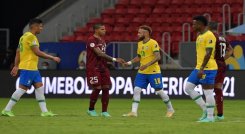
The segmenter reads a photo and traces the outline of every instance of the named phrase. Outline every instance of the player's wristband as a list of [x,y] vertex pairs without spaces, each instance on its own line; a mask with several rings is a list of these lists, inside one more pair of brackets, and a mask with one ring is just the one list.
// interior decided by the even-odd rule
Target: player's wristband
[[128,65],[132,65],[132,61],[128,61],[127,63]]
[[112,58],[112,61],[115,62],[116,60],[116,58]]

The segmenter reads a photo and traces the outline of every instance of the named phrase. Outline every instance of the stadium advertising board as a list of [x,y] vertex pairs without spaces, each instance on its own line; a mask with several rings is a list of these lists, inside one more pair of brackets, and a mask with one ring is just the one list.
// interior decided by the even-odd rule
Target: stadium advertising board
[[[53,97],[55,98],[60,97],[65,98],[84,97],[88,97],[92,90],[87,86],[86,79],[85,71],[42,71],[41,74],[45,89],[45,93],[47,97]],[[111,96],[115,98],[132,98],[134,84],[133,84],[135,76],[138,71],[126,70],[115,70],[111,72],[111,78],[112,86],[110,90]],[[189,98],[184,90],[184,86],[187,80],[187,78],[191,70],[181,71],[179,70],[163,71],[163,77],[162,79],[163,83],[164,91],[173,98]],[[245,92],[242,87],[245,74],[245,71],[228,71],[224,83],[224,87],[223,91],[225,98],[234,99],[245,99]],[[10,97],[13,91],[18,87],[19,79],[13,78],[10,76],[8,71],[1,71],[1,80],[3,80],[4,86],[2,94],[1,92],[1,97]],[[154,91],[149,84],[148,88],[143,90],[142,95],[145,98],[155,98],[159,97],[154,94]],[[30,97],[34,90],[33,86],[28,92],[28,94],[24,97]],[[203,94],[201,86],[197,86],[195,90],[196,90]]]

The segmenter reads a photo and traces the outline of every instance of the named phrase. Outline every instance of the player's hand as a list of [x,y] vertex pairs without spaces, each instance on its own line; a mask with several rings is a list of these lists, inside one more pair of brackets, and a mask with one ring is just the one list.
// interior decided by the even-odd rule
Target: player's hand
[[197,74],[199,79],[203,79],[202,78],[204,74],[204,71],[203,70],[199,70],[198,74]]
[[14,66],[13,69],[12,69],[10,74],[13,76],[16,76],[18,73],[18,67],[16,66]]
[[116,58],[116,62],[121,63],[119,64],[123,64],[126,63],[124,59],[120,58]]
[[58,57],[53,57],[53,59],[52,60],[58,63],[62,60]]
[[139,69],[142,71],[144,70],[149,66],[145,65],[142,65],[142,67],[141,65]]

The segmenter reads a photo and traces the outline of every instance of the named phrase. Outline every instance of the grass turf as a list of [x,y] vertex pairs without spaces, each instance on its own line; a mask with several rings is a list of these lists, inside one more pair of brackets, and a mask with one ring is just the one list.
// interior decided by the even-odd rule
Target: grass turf
[[[174,118],[164,118],[166,109],[163,103],[158,99],[142,99],[139,108],[139,116],[136,118],[126,118],[121,116],[122,114],[130,111],[131,107],[131,99],[110,99],[109,112],[112,116],[112,118],[90,117],[86,114],[89,100],[87,99],[48,99],[47,102],[48,108],[55,113],[60,114],[56,117],[40,117],[40,110],[37,103],[34,99],[21,99],[13,110],[16,116],[14,117],[0,117],[0,133],[9,134],[69,134],[114,134],[158,134],[162,133],[181,134],[188,134],[192,133],[205,134],[209,133],[224,134],[234,133],[239,134],[244,134],[245,118],[245,101],[239,100],[226,100],[224,103],[225,120],[223,121],[212,123],[196,123],[201,114],[201,111],[195,103],[191,100],[171,100],[176,111]],[[3,109],[7,103],[9,99],[0,99],[0,108]],[[98,100],[96,107],[98,114],[101,110],[101,104]]]

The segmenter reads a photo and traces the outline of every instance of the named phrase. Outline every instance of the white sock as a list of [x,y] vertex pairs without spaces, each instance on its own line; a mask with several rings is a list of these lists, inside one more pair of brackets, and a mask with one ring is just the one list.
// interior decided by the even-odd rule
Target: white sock
[[215,89],[207,89],[205,90],[204,91],[204,92],[206,99],[207,115],[208,120],[209,119],[213,119],[214,117],[213,118],[214,113],[215,101],[213,94],[213,90]]
[[158,90],[160,91],[156,91],[156,94],[160,96],[164,103],[166,104],[168,112],[169,111],[174,111],[174,110],[172,106],[171,102],[168,95],[163,92],[165,91],[162,90]]
[[196,85],[189,82],[187,82],[185,88],[185,90],[189,95],[196,103],[197,104],[198,104],[203,111],[206,111],[206,105],[201,95],[196,91],[193,89],[197,86]]
[[132,112],[137,113],[138,108],[140,101],[141,95],[141,91],[142,89],[138,87],[135,87],[134,90],[133,100],[132,107]]
[[18,89],[12,94],[11,98],[8,103],[6,107],[5,106],[5,111],[11,111],[13,107],[21,97],[22,95],[26,93],[26,90],[20,88]]
[[40,108],[42,112],[48,112],[46,105],[44,93],[44,87],[42,87],[44,86],[40,87],[36,89],[35,90],[35,94],[37,102],[38,101]]

